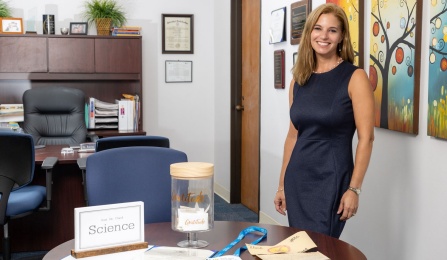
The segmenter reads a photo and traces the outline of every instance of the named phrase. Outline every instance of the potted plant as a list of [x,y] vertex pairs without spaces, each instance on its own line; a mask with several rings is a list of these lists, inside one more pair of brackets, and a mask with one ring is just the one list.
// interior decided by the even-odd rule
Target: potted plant
[[116,0],[88,0],[85,4],[85,8],[84,17],[90,25],[95,23],[97,29],[98,35],[110,35],[110,27],[120,27],[124,25],[127,20],[121,6],[119,6]]
[[11,9],[5,1],[1,0],[0,1],[0,17],[11,17]]

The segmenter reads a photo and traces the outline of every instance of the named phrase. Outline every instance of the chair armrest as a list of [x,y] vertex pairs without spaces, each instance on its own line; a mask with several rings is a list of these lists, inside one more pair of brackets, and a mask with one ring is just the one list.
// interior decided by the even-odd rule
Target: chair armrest
[[86,189],[86,162],[87,158],[85,157],[83,158],[78,158],[77,161],[78,167],[81,169],[82,173],[82,182],[84,189],[84,196],[86,204],[87,207],[88,205],[88,197]]
[[78,158],[77,161],[78,166],[81,170],[85,170],[86,168],[86,159],[88,158],[84,157],[82,158]]
[[87,139],[91,141],[92,142],[96,142],[99,138],[97,135],[89,134],[87,135]]
[[52,176],[52,172],[53,168],[58,161],[58,157],[48,157],[46,158],[45,158],[41,166],[41,168],[45,170],[46,172],[46,196],[47,202],[45,207],[41,207],[39,210],[43,211],[47,211],[50,210],[51,205],[52,193],[52,183],[53,185]]
[[56,163],[57,163],[58,159],[57,157],[49,157],[45,158],[42,164],[41,168],[45,170],[52,169]]

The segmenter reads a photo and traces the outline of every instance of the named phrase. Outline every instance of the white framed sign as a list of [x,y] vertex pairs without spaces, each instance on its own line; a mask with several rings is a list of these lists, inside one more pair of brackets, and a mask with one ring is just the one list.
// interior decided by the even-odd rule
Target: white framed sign
[[127,245],[144,242],[144,203],[140,201],[134,202],[114,204],[76,208],[75,209],[75,251],[93,250],[111,247]]
[[184,82],[192,82],[192,61],[180,61],[169,60],[165,61],[165,82],[167,83]]

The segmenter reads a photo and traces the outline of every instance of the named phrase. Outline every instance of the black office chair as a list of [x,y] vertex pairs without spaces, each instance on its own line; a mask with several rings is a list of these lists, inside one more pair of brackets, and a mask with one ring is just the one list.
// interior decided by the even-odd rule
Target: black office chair
[[[160,136],[118,136],[114,137],[108,137],[96,140],[96,145],[95,152],[98,152],[114,148],[130,147],[135,146],[143,146],[162,147],[169,148],[170,146],[169,138]],[[86,205],[89,205],[87,192],[85,182],[86,184],[86,162],[87,158],[79,158],[77,161],[79,167],[82,171],[82,175],[84,187],[84,194]]]
[[188,161],[185,153],[174,149],[161,147],[124,147],[111,149],[95,153],[87,157],[86,178],[86,186],[90,206],[120,203],[138,201],[144,201],[144,213],[145,223],[163,222],[167,222],[171,221],[171,187],[170,164]]
[[35,163],[34,144],[32,136],[27,134],[2,131],[0,135],[0,223],[3,227],[4,231],[3,246],[3,260],[9,260],[11,255],[8,225],[9,220],[25,216],[39,209],[44,210],[49,210],[49,200],[45,206],[47,196],[51,197],[51,188],[34,185],[28,185],[33,180]]
[[24,131],[33,136],[35,145],[56,145],[69,144],[78,145],[87,141],[87,130],[85,122],[85,94],[80,90],[72,88],[60,87],[47,87],[45,88],[34,88],[26,90],[23,95],[24,117]]

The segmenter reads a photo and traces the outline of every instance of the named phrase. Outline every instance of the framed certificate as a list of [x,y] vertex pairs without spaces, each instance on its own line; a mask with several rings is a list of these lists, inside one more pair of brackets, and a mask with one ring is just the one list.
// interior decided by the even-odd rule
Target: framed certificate
[[183,15],[185,14],[162,14],[162,53],[167,54],[193,54],[193,15],[191,14]]
[[277,50],[275,51],[274,52],[274,84],[275,88],[282,89],[286,88],[285,87],[284,81],[285,79],[285,68],[284,70],[285,64],[285,51],[283,50]]
[[277,9],[271,12],[271,18],[269,32],[269,40],[270,44],[282,42],[286,40],[285,33],[285,23],[286,11],[286,7],[285,7]]
[[291,31],[290,36],[291,40],[290,41],[292,45],[299,44],[304,28],[305,23],[308,15],[310,11],[310,2],[312,2],[307,0],[303,0],[298,2],[291,4]]
[[169,60],[165,61],[165,83],[169,83],[192,82],[192,61],[178,61]]

